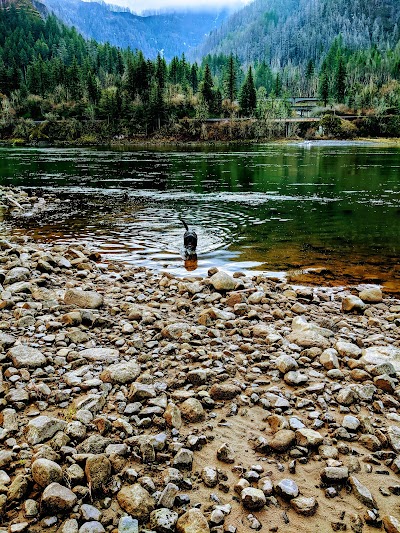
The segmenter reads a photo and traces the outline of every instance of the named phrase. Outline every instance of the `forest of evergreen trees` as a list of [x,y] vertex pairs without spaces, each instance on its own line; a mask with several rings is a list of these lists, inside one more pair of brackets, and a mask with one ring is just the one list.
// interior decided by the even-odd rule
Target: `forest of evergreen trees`
[[261,123],[273,118],[288,118],[292,113],[288,96],[319,96],[322,106],[338,106],[354,113],[381,115],[400,115],[400,42],[392,48],[381,49],[377,46],[355,52],[345,46],[341,36],[335,39],[327,54],[317,62],[310,58],[303,66],[286,65],[283,69],[273,68],[265,59],[252,63],[241,63],[235,55],[207,55],[198,63],[191,63],[183,56],[173,58],[168,64],[160,55],[154,60],[147,60],[140,51],[124,50],[92,40],[86,40],[73,29],[68,28],[52,15],[45,18],[13,7],[0,10],[0,138],[31,139],[83,139],[92,140],[113,135],[148,135],[163,129],[170,134],[184,129],[188,134],[193,123],[212,117],[257,117]]

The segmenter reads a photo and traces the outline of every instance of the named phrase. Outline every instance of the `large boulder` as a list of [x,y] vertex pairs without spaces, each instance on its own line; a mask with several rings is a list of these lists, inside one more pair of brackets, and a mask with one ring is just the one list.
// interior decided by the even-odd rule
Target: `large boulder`
[[39,485],[44,488],[54,482],[58,483],[62,481],[62,469],[56,462],[47,459],[41,458],[33,462],[32,467],[32,476],[35,482]]

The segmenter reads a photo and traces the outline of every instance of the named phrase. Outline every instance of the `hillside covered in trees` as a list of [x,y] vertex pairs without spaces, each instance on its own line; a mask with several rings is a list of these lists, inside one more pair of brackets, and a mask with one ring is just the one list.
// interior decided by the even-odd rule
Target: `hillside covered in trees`
[[400,38],[400,13],[398,0],[279,0],[256,0],[234,14],[208,36],[204,43],[196,50],[193,57],[200,58],[208,54],[237,54],[242,62],[266,61],[274,68],[282,68],[289,65],[303,65],[311,60],[319,66],[336,38],[340,35],[344,46],[352,50],[365,50],[374,46],[381,50],[395,46]]
[[43,0],[48,8],[52,12],[66,24],[75,27],[84,37],[96,39],[100,43],[108,42],[121,48],[140,49],[146,57],[154,59],[160,51],[167,60],[171,60],[173,56],[188,52],[202,43],[206,34],[218,27],[228,15],[228,10],[224,9],[183,11],[140,16],[134,14],[128,10],[100,2],[88,2],[80,0]]
[[[18,0],[0,10],[0,138],[30,140],[65,140],[91,143],[115,137],[147,136],[153,133],[184,139],[210,138],[204,127],[204,119],[226,117],[252,120],[223,123],[220,132],[216,124],[211,138],[245,138],[277,136],[285,131],[284,123],[274,122],[294,116],[289,97],[310,95],[319,99],[319,116],[335,111],[343,115],[368,115],[367,124],[344,124],[340,119],[324,120],[325,131],[334,136],[364,134],[400,135],[400,42],[384,47],[381,41],[365,48],[353,50],[342,35],[334,39],[328,51],[319,57],[312,56],[301,64],[279,67],[264,60],[243,63],[237,55],[209,54],[197,62],[189,62],[184,55],[175,56],[168,62],[160,54],[154,59],[149,59],[139,50],[123,49],[83,38],[75,29],[68,28],[53,15],[42,18],[32,7],[25,11],[23,4],[26,0]],[[314,136],[316,129],[311,127],[308,136]]]

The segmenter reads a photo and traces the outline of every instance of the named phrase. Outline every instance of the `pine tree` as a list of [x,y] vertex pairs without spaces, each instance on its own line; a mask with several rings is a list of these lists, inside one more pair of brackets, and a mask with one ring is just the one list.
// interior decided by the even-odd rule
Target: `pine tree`
[[193,93],[197,93],[199,84],[198,77],[198,68],[197,63],[195,63],[191,66],[190,75],[190,85],[193,91]]
[[237,93],[237,75],[234,58],[232,52],[229,58],[228,63],[225,74],[224,85],[224,95],[231,103],[236,99]]
[[247,116],[251,116],[254,112],[256,108],[257,104],[257,97],[252,71],[251,65],[248,70],[246,78],[242,88],[239,101],[242,115]]
[[204,72],[204,77],[201,86],[201,94],[209,109],[213,109],[213,104],[214,96],[213,87],[214,85],[210,68],[207,62]]
[[325,108],[327,104],[329,99],[329,80],[328,75],[325,69],[324,69],[321,74],[319,84],[319,95],[324,104]]
[[343,103],[345,98],[346,84],[346,70],[344,60],[342,55],[340,54],[337,60],[334,83],[335,96],[336,102]]

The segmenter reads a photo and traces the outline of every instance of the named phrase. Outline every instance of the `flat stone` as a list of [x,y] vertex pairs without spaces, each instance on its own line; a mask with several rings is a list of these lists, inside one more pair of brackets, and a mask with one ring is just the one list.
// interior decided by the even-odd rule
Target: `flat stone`
[[321,474],[321,478],[324,482],[331,483],[343,483],[347,481],[349,476],[349,472],[347,467],[327,467],[322,470]]
[[140,366],[134,361],[123,362],[107,367],[100,375],[100,379],[104,382],[116,384],[123,384],[130,383],[136,380],[139,375],[141,371]]
[[50,509],[54,512],[64,512],[70,510],[75,504],[77,500],[77,496],[68,488],[57,483],[52,483],[45,488],[42,497],[42,504],[48,509]]
[[8,351],[7,355],[12,361],[15,368],[36,368],[44,366],[46,363],[46,358],[40,351],[35,348],[30,347],[22,344],[14,346]]
[[354,476],[350,476],[349,480],[354,494],[358,500],[369,508],[373,509],[378,507],[370,491]]
[[298,445],[308,447],[308,446],[313,447],[319,446],[323,441],[323,436],[318,432],[314,430],[306,428],[303,428],[296,431],[295,436],[296,434],[296,440]]
[[174,323],[169,325],[162,330],[161,333],[163,337],[168,339],[177,340],[181,338],[184,334],[189,332],[191,327],[188,323],[180,322],[178,323]]
[[75,306],[82,309],[95,309],[100,308],[103,304],[103,296],[95,291],[85,291],[73,288],[66,290],[64,298],[64,303],[68,305]]
[[88,361],[109,363],[119,360],[119,351],[115,349],[109,348],[89,348],[91,349],[86,349],[79,352],[79,356],[88,360]]
[[128,513],[138,519],[141,520],[147,519],[150,514],[154,509],[155,505],[155,501],[148,491],[139,484],[136,483],[130,486],[124,487],[118,492],[117,497],[118,502],[121,508]]

